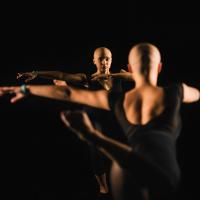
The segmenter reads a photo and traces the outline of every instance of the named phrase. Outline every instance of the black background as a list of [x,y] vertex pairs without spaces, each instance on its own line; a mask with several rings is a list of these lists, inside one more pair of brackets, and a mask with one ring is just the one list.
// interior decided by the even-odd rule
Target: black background
[[[1,62],[0,85],[19,85],[24,82],[16,80],[16,73],[35,70],[57,70],[74,73],[79,72],[95,73],[95,68],[92,62],[93,50],[100,46],[107,46],[112,52],[113,56],[112,71],[118,71],[122,68],[126,69],[128,52],[133,45],[139,42],[150,42],[158,46],[162,54],[163,68],[159,80],[160,86],[169,81],[183,81],[200,89],[199,80],[199,52],[200,38],[198,21],[188,20],[177,13],[177,21],[170,17],[170,10],[168,14],[169,23],[158,14],[154,19],[150,12],[146,14],[144,10],[136,17],[132,15],[137,9],[123,11],[120,5],[113,7],[111,12],[105,4],[101,5],[99,10],[94,10],[99,5],[84,10],[79,3],[79,7],[73,6],[73,11],[67,6],[60,10],[49,10],[45,7],[37,11],[33,5],[26,6],[23,13],[12,14],[12,9],[4,15],[1,40]],[[32,186],[32,199],[95,199],[97,185],[90,173],[88,151],[87,145],[78,140],[71,132],[66,129],[60,119],[59,114],[61,110],[75,107],[73,105],[38,97],[30,97],[14,104],[9,103],[9,96],[0,98],[0,109],[2,153],[2,160],[5,188],[12,183],[12,187],[8,187],[8,194],[19,193],[21,197],[26,191],[25,186],[29,182]],[[178,158],[183,174],[183,178],[178,199],[194,199],[198,189],[196,182],[199,178],[198,160],[199,160],[198,150],[199,144],[198,140],[199,128],[199,103],[189,104],[183,104],[181,112],[183,119],[183,130],[177,142]],[[36,79],[31,84],[53,84],[49,80]]]

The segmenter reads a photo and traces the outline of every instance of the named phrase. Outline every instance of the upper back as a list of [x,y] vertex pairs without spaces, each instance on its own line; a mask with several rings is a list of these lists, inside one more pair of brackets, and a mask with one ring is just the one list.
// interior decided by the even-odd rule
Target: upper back
[[132,134],[141,130],[149,131],[162,131],[167,132],[176,136],[179,135],[181,128],[180,108],[182,101],[183,95],[182,88],[182,84],[173,84],[169,86],[161,88],[157,87],[135,88],[128,92],[124,93],[113,93],[115,92],[109,94],[109,106],[114,112],[126,136],[127,135]]
[[145,86],[140,88],[136,88],[126,93],[124,98],[123,107],[127,120],[132,124],[139,124],[144,125],[146,124],[154,118],[162,113],[165,108],[165,96],[164,89],[160,87],[149,86]]

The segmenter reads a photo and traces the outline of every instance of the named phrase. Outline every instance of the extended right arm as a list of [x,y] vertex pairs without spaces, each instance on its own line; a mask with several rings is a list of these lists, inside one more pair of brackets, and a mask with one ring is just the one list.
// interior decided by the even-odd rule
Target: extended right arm
[[5,95],[3,94],[12,93],[16,95],[12,97],[11,102],[14,103],[19,100],[23,98],[28,94],[43,97],[59,100],[66,101],[68,101],[76,103],[83,104],[94,107],[109,110],[108,96],[108,92],[106,90],[90,91],[88,90],[75,88],[67,86],[42,85],[30,85],[24,86],[23,84],[23,87],[18,86],[0,87],[0,96],[1,96]]

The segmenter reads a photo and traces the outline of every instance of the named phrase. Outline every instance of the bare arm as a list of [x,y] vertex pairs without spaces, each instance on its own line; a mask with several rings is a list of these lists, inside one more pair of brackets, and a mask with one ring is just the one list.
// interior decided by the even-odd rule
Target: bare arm
[[109,110],[108,100],[107,95],[108,97],[108,93],[104,90],[94,91],[85,90],[71,87],[59,86],[29,86],[31,85],[27,86],[31,94],[44,97],[55,99],[77,103],[84,104],[86,105]]
[[92,80],[95,81],[93,80],[105,79],[109,77],[112,77],[116,79],[120,79],[126,81],[133,81],[133,78],[131,73],[126,71],[122,69],[121,69],[119,73],[102,74],[99,74],[95,75],[94,73]]
[[31,80],[36,79],[34,78],[39,77],[49,79],[55,79],[62,80],[67,82],[82,83],[86,81],[87,79],[86,75],[84,73],[80,73],[74,74],[66,73],[58,71],[34,71],[32,72],[18,73],[17,79],[18,78],[26,78],[25,81],[25,82],[29,82]]
[[200,98],[200,91],[196,88],[189,86],[184,83],[182,84],[183,86],[183,102],[186,103],[190,103],[198,101]]
[[[44,97],[58,100],[74,102],[75,103],[84,104],[90,106],[92,106],[98,108],[109,110],[108,96],[108,92],[104,90],[94,91],[85,90],[66,86],[62,86],[44,85],[38,85],[36,86],[32,85],[28,85],[24,88],[27,92],[26,91],[25,93],[28,93],[32,95]],[[24,92],[20,86],[11,86],[9,87],[0,87],[0,96],[1,96],[7,93],[14,93],[15,95],[11,100],[12,104],[19,100],[25,97],[26,96]]]
[[111,75],[113,78],[117,78],[125,81],[133,81],[133,80],[132,76],[130,72],[122,72],[118,73],[111,73]]

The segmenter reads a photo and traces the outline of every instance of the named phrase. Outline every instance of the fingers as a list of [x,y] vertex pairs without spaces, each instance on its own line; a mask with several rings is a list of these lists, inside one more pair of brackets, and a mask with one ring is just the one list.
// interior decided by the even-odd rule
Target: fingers
[[36,75],[35,75],[30,72],[27,72],[23,73],[18,73],[17,75],[17,79],[22,78],[26,78],[25,81],[26,83],[36,78]]
[[11,94],[15,93],[15,88],[13,87],[0,87],[0,96],[2,96],[6,94]]
[[0,91],[3,93],[7,93],[14,92],[14,91],[16,88],[12,86],[7,86],[9,87],[5,86],[7,87],[0,87]]
[[11,100],[11,103],[14,103],[18,101],[23,98],[24,98],[24,94],[20,93],[18,93],[15,97],[11,98],[10,102]]
[[22,73],[17,73],[17,79],[21,78],[23,75]]
[[17,73],[17,79],[20,79],[18,78],[29,76],[29,74],[27,73]]

